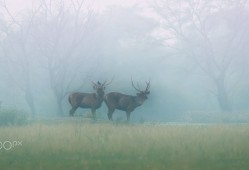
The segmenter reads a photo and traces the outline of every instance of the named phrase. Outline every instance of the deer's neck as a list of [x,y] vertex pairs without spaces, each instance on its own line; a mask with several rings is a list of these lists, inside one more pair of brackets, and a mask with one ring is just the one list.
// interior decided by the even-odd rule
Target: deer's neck
[[97,100],[97,101],[102,102],[104,98],[104,96],[102,95],[100,95],[96,93],[95,95]]
[[134,97],[136,107],[141,106],[142,105],[144,101],[142,101],[139,97],[135,96],[135,99]]

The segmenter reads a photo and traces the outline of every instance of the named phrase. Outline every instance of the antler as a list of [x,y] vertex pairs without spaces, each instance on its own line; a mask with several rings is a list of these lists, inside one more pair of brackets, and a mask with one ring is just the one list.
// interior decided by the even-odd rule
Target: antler
[[146,87],[144,91],[140,90],[140,87],[138,83],[137,82],[137,87],[135,86],[133,82],[132,77],[131,78],[132,85],[137,91],[142,92],[149,92],[150,85],[150,81],[146,82],[145,80],[146,86]]
[[144,83],[146,83],[146,87],[145,92],[149,92],[148,91],[150,87],[150,81],[146,82]]
[[106,81],[105,81],[100,85],[103,87],[105,85]]
[[135,89],[136,90],[140,92],[142,92],[139,88],[135,87],[135,86],[133,82],[132,77],[131,78],[132,85]]
[[111,80],[111,81],[107,83],[107,81],[106,81],[101,85],[103,86],[107,86],[111,84],[114,78],[113,76]]
[[98,86],[97,85],[95,82],[91,81],[94,86]]
[[103,83],[102,85],[99,81],[96,82],[98,83],[96,83],[92,81],[91,81],[93,85],[93,88],[98,88],[103,87]]

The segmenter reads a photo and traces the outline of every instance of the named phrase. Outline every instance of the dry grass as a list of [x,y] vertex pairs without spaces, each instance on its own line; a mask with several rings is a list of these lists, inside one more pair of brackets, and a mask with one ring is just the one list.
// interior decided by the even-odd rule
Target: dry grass
[[22,141],[22,145],[7,151],[2,148],[0,151],[1,156],[0,161],[1,169],[101,169],[187,169],[249,169],[249,125],[145,125],[118,125],[107,123],[88,123],[80,121],[62,121],[58,123],[37,123],[25,126],[15,127],[0,127],[0,141]]

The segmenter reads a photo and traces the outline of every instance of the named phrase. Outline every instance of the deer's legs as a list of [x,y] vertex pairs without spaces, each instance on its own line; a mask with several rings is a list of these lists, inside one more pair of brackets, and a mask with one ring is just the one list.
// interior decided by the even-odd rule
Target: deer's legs
[[130,119],[130,114],[132,113],[127,111],[126,113],[127,119],[128,123]]
[[108,108],[108,119],[111,120],[112,120],[112,116],[115,109],[113,108]]
[[71,117],[72,116],[74,115],[74,113],[78,107],[77,105],[76,107],[72,107],[69,113]]
[[92,115],[94,120],[95,118],[96,120],[96,109],[91,109]]

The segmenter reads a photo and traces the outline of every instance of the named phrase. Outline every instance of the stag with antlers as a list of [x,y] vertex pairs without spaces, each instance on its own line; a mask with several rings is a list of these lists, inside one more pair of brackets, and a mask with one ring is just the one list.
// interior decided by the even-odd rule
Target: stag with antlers
[[129,121],[131,112],[135,110],[137,107],[142,105],[147,98],[147,96],[150,92],[149,90],[150,86],[150,82],[146,82],[146,86],[145,90],[142,91],[139,86],[138,84],[136,88],[131,78],[132,87],[133,86],[136,91],[138,91],[138,93],[134,96],[124,94],[116,92],[113,92],[109,93],[106,95],[104,100],[108,108],[108,116],[109,120],[112,120],[112,116],[115,110],[116,109],[121,110],[126,112],[127,117],[127,121]]
[[95,114],[97,109],[100,108],[102,103],[104,99],[104,95],[105,95],[104,91],[107,85],[108,85],[112,82],[106,83],[106,81],[103,83],[102,84],[98,81],[97,83],[92,82],[93,86],[93,89],[97,92],[95,93],[83,93],[77,92],[70,95],[68,99],[72,107],[69,113],[71,117],[72,116],[73,116],[75,112],[78,107],[83,108],[90,108],[93,116],[95,119]]

